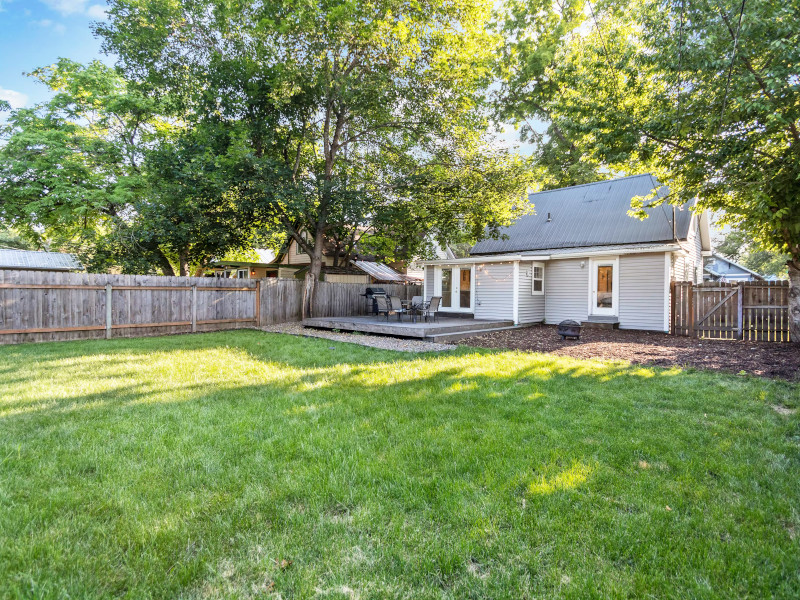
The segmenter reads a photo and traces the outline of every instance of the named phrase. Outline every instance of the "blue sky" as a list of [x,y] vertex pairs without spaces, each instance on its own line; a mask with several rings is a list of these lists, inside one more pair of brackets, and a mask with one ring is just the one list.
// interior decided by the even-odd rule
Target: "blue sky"
[[52,65],[60,56],[83,62],[97,58],[104,58],[100,51],[100,41],[91,34],[90,23],[104,19],[105,0],[0,0],[0,99],[6,100],[15,108],[32,105],[49,97],[47,87],[22,74],[38,67]]

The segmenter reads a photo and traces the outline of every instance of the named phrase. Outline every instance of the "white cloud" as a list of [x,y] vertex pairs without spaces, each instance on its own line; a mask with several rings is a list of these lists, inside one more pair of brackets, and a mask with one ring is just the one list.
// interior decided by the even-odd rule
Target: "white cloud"
[[60,13],[65,16],[76,13],[84,13],[86,9],[87,0],[42,0],[42,2],[50,8]]
[[26,106],[29,97],[26,94],[12,90],[0,87],[0,100],[5,100],[10,104],[12,109],[17,109]]
[[98,20],[106,20],[107,16],[104,6],[100,5],[92,5],[87,9],[87,14],[90,18]]
[[38,26],[44,28],[52,29],[55,33],[61,34],[65,33],[66,29],[65,25],[61,23],[52,21],[51,19],[41,19],[43,20],[32,21],[33,24]]

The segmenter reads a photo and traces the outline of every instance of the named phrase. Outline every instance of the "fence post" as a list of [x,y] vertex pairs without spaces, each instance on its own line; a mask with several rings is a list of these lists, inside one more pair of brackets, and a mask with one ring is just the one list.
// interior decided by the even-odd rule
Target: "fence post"
[[191,329],[192,333],[196,333],[197,329],[197,284],[192,285],[191,294]]
[[694,295],[694,285],[690,283],[687,287],[688,287],[688,313],[689,311],[688,320],[689,336],[693,338],[697,337],[697,333],[695,329],[695,324],[696,318],[695,318]]
[[106,291],[106,339],[111,339],[112,335],[112,283],[107,283],[105,287]]
[[737,306],[737,339],[742,341],[743,337],[743,295],[744,285],[743,281],[738,283]]
[[261,281],[259,278],[256,282],[256,286],[255,290],[256,294],[255,305],[255,314],[256,326],[259,327],[261,326],[261,321],[260,317],[261,313]]

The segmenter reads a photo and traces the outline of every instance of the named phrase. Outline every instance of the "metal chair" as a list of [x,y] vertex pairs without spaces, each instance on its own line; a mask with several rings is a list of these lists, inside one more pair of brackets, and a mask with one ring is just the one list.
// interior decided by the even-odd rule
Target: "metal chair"
[[435,322],[438,322],[438,316],[439,306],[441,301],[441,297],[433,296],[429,301],[427,305],[423,309],[423,315],[427,323],[429,317],[432,316]]
[[[397,313],[398,317],[398,321],[402,321],[402,315],[408,312],[406,308],[403,308],[401,299],[396,296],[389,296],[390,306],[390,310]],[[388,321],[388,314],[387,319]]]
[[388,322],[390,312],[392,311],[389,299],[385,296],[375,296],[375,300],[377,307],[377,312],[378,317],[379,316],[385,313],[387,322]]

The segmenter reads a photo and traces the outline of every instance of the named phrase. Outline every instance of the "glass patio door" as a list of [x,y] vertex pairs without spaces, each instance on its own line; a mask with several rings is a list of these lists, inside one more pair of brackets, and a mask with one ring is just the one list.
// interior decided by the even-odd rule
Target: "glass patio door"
[[471,307],[472,273],[471,268],[442,268],[441,273],[441,295],[442,299],[441,304],[442,308],[447,308],[455,310],[469,310]]
[[459,286],[459,290],[458,299],[459,303],[458,308],[465,309],[469,309],[471,306],[471,268],[460,268]]
[[444,308],[451,308],[453,304],[452,302],[453,290],[453,269],[442,269],[441,284],[441,306]]

